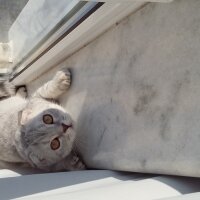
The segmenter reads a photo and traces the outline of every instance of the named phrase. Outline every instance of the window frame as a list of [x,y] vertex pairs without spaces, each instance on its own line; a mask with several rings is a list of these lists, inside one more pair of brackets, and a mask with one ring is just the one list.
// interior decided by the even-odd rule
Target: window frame
[[[105,2],[120,3],[127,3],[130,2],[128,3],[133,2],[144,2],[144,0],[86,0],[86,1],[101,2]],[[166,3],[174,1],[172,0],[146,0],[146,2],[161,2]]]
[[50,69],[56,66],[71,55],[86,45],[97,37],[104,32],[114,24],[130,14],[131,13],[137,10],[146,4],[146,2],[122,3],[113,3],[109,2],[102,5],[85,20],[65,37],[57,43],[50,49],[37,59],[30,63],[31,58],[25,62],[21,66],[22,70],[17,73],[9,79],[16,85],[27,84],[29,83]]
[[[118,22],[130,14],[136,11],[148,3],[148,2],[129,0],[133,2],[126,2],[123,0],[118,0],[123,3],[114,3],[109,0],[105,0],[106,3],[100,5],[96,7],[92,13],[82,22],[74,29],[59,40],[57,41],[53,41],[54,45],[46,51],[42,51],[39,49],[24,62],[21,65],[17,72],[10,76],[10,80],[16,85],[27,84],[29,83],[50,69],[56,66],[64,60],[96,38],[104,32],[114,24]],[[161,2],[168,2],[172,0],[158,0]],[[50,39],[50,43],[54,38],[54,34]],[[41,56],[36,56],[38,54]]]

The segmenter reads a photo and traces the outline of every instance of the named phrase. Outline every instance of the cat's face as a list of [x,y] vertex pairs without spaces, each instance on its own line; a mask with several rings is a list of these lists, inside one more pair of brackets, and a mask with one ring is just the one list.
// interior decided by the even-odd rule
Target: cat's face
[[37,115],[25,114],[25,123],[22,122],[21,131],[21,146],[23,153],[26,157],[27,161],[33,166],[39,168],[44,169],[48,166],[50,166],[58,162],[67,156],[70,152],[72,148],[75,137],[75,130],[74,132],[72,121],[69,115],[61,110],[57,109],[52,109],[52,108],[43,111]]

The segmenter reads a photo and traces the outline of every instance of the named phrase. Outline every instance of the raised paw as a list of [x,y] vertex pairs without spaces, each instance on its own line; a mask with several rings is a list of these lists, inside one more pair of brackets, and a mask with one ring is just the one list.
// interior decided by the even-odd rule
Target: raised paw
[[64,90],[66,90],[70,87],[71,83],[71,71],[70,73],[69,69],[65,69],[61,71],[59,71],[57,72],[54,78],[55,81],[59,88],[59,89]]

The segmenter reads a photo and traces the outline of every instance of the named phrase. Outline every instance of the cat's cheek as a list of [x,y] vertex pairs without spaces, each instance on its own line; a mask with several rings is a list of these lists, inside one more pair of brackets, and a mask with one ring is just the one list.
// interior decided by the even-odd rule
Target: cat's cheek
[[76,137],[76,133],[73,128],[69,128],[65,134],[63,135],[67,143],[73,143]]

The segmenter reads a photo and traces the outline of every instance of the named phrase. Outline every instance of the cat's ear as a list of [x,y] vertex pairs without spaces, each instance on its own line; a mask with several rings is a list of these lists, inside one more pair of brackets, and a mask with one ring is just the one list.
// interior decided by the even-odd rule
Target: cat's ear
[[21,125],[25,125],[28,120],[29,120],[31,113],[32,113],[30,109],[25,109],[27,110],[19,111],[18,114],[18,124]]

